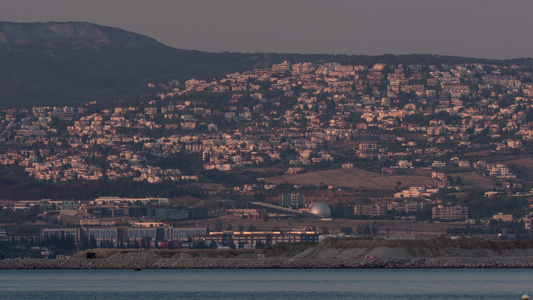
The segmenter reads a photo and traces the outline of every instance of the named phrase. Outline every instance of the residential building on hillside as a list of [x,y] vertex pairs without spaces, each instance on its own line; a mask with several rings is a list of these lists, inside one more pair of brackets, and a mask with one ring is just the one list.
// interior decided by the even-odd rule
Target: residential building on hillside
[[458,206],[444,206],[440,205],[432,208],[432,219],[437,220],[449,220],[447,221],[456,220],[464,220],[468,218],[469,214],[468,207],[462,206],[456,205]]

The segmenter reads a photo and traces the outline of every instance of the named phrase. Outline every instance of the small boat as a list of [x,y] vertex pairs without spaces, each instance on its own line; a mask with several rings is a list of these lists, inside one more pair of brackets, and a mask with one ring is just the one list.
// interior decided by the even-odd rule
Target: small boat
[[134,267],[133,270],[136,271],[140,271],[143,270],[139,267]]

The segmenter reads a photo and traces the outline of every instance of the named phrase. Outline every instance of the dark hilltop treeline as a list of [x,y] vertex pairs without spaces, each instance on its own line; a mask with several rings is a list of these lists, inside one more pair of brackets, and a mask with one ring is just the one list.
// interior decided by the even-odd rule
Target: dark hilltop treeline
[[426,65],[433,64],[478,63],[503,64],[533,64],[533,59],[492,60],[449,56],[425,55],[381,55],[377,56],[355,55],[261,53],[212,53],[190,50],[175,49],[161,44],[153,39],[120,29],[80,22],[54,23],[18,23],[0,22],[0,107],[43,105],[58,105],[86,103],[92,101],[104,101],[120,99],[133,95],[145,95],[149,98],[154,92],[147,87],[150,82],[163,83],[173,80],[185,81],[192,78],[201,79],[210,79],[230,73],[266,67],[284,60],[295,62],[335,62],[358,65],[372,65],[376,63],[395,64],[415,64]]

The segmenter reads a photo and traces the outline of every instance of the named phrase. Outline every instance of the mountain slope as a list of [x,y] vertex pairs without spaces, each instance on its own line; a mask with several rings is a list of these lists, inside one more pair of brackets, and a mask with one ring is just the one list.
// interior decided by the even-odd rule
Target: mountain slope
[[0,22],[0,48],[14,50],[24,50],[37,49],[46,50],[50,52],[65,51],[79,51],[91,49],[95,50],[119,48],[140,48],[165,47],[164,45],[151,38],[116,28],[96,25],[84,22],[58,22],[36,23],[20,23]]
[[175,49],[164,45],[151,38],[119,29],[82,22],[14,23],[0,22],[0,107],[6,107],[36,105],[57,105],[88,102],[97,100],[102,101],[124,98],[130,95],[148,94],[153,92],[146,86],[150,82],[168,82],[169,80],[208,79],[230,73],[270,66],[283,60],[288,60],[292,62],[315,61],[372,65],[376,63],[397,64],[422,64],[467,63],[478,62],[487,63],[532,64],[532,59],[522,59],[503,61],[429,55],[391,55],[371,56],[278,54],[274,53],[265,54],[215,53]]
[[78,53],[59,56],[52,56],[42,53],[33,53],[0,51],[0,106],[80,103],[97,100],[110,100],[150,92],[147,86],[147,82],[166,82],[173,79],[182,80],[193,78],[207,78],[252,68],[264,60],[262,55],[216,54],[179,50],[166,47],[160,48],[115,49],[95,51],[85,51]]
[[185,80],[194,77],[210,77],[260,66],[265,58],[261,55],[248,55],[225,53],[218,54],[174,49],[166,46],[153,39],[119,29],[86,23],[69,22],[65,23],[16,23],[0,22],[0,107],[15,106],[62,104],[115,99],[150,92],[147,87],[148,82],[163,82],[174,79]]

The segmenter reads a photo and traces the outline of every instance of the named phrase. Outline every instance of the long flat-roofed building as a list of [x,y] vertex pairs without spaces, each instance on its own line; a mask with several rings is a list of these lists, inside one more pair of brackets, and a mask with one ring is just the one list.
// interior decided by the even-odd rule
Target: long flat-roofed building
[[388,209],[386,204],[369,204],[367,205],[359,204],[354,206],[354,214],[357,215],[379,216],[383,216],[387,214]]
[[153,197],[145,198],[131,198],[109,197],[99,197],[93,201],[97,204],[121,203],[134,203],[138,201],[144,204],[168,204],[169,202],[168,198],[151,198]]
[[118,227],[92,227],[84,230],[86,235],[89,239],[93,238],[96,242],[96,246],[101,246],[105,242],[109,242],[113,244],[116,248],[121,242],[127,242],[127,232],[126,228]]
[[468,207],[459,206],[459,205],[451,207],[452,206],[444,206],[440,205],[432,208],[432,219],[449,220],[462,220],[467,219],[469,215],[469,211]]
[[48,238],[55,237],[60,237],[73,236],[76,241],[79,237],[79,230],[75,228],[62,228],[60,229],[43,229],[42,232],[42,237],[46,239]]
[[183,241],[187,240],[196,236],[206,235],[208,232],[207,228],[204,228],[193,227],[189,228],[172,228],[171,231],[171,239],[174,241]]
[[319,236],[317,232],[313,231],[291,231],[287,232],[273,231],[252,231],[236,232],[228,231],[226,232],[213,232],[203,235],[197,235],[193,237],[193,240],[200,240],[208,242],[211,241],[224,245],[233,244],[238,248],[252,248],[270,246],[280,243],[315,243],[319,241]]

